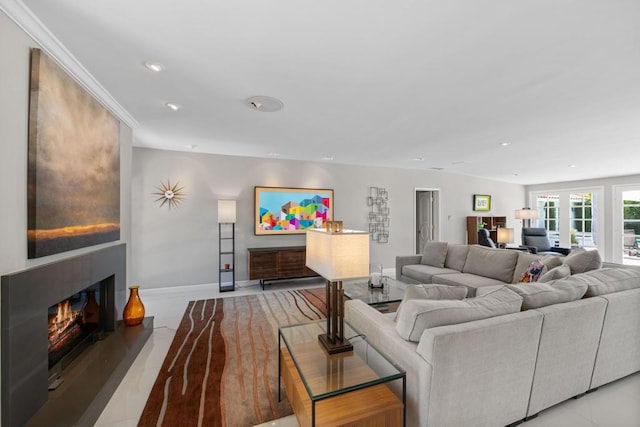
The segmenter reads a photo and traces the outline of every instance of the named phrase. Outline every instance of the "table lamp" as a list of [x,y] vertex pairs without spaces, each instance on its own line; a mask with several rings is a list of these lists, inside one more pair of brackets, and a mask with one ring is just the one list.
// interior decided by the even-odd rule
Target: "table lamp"
[[369,233],[364,231],[343,230],[341,221],[327,221],[327,229],[308,229],[306,235],[306,266],[321,276],[326,279],[326,296],[327,316],[326,333],[319,335],[319,340],[329,354],[338,353],[353,350],[352,346],[344,335],[344,294],[342,281],[346,279],[367,277],[369,273]]
[[509,228],[501,227],[497,229],[497,241],[501,248],[507,247],[506,246],[506,244],[515,242],[514,241],[514,232],[513,228]]

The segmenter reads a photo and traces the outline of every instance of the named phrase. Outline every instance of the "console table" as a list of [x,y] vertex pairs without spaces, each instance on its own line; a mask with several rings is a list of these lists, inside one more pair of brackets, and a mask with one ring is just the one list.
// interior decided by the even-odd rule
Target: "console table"
[[263,290],[267,280],[277,280],[310,277],[315,277],[319,275],[312,270],[306,267],[305,263],[306,257],[306,246],[290,246],[288,247],[276,247],[248,248],[249,272],[249,280],[259,280]]

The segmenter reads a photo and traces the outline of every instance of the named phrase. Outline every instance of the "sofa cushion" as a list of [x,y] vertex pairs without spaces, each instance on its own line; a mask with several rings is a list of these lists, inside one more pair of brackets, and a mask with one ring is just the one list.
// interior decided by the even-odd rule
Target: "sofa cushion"
[[628,290],[638,288],[640,288],[640,268],[604,268],[606,269],[595,270],[580,274],[571,276],[565,280],[572,279],[587,284],[587,290],[585,296],[590,297]]
[[458,300],[408,300],[398,312],[396,323],[396,330],[400,336],[406,340],[418,342],[424,330],[434,327],[468,322],[521,311],[522,299],[518,294],[504,287],[503,287],[481,297]]
[[447,248],[447,253],[445,261],[445,268],[456,270],[461,273],[464,267],[469,250],[470,246],[463,244],[449,244]]
[[549,305],[573,301],[582,298],[587,290],[587,285],[583,283],[570,283],[560,280],[547,283],[536,283],[516,285],[507,285],[508,288],[523,297],[522,310],[534,309]]
[[560,265],[554,268],[553,268],[545,273],[539,277],[538,282],[540,283],[551,282],[549,281],[565,278],[571,275],[571,271],[569,265]]
[[456,273],[450,274],[436,275],[432,276],[432,283],[454,286],[465,286],[468,290],[468,297],[472,297],[476,295],[476,289],[481,287],[499,285],[505,285],[504,282],[494,279],[473,274],[465,273]]
[[402,267],[402,276],[412,279],[419,283],[432,283],[432,277],[436,275],[441,275],[454,273],[458,273],[458,271],[453,269],[441,268],[420,264],[414,264],[410,265],[406,265]]
[[470,246],[466,261],[462,272],[474,274],[498,280],[507,283],[511,283],[513,279],[514,270],[519,255],[518,251],[488,248],[474,245]]
[[463,286],[453,286],[434,284],[420,284],[416,285],[407,285],[404,297],[397,309],[394,318],[397,319],[397,315],[401,310],[406,301],[416,299],[456,300],[461,300],[465,298],[467,294],[467,288]]
[[520,283],[532,283],[537,281],[543,271],[544,265],[541,260],[534,260],[522,274],[518,281]]
[[427,265],[440,268],[444,268],[445,261],[447,253],[447,242],[443,242],[429,241],[424,246],[421,260],[421,264]]
[[577,274],[601,268],[602,264],[601,258],[599,252],[596,250],[582,250],[574,249],[564,259],[563,263],[571,268],[571,274]]
[[547,269],[550,270],[563,264],[564,257],[556,255],[546,255],[542,256],[541,260]]

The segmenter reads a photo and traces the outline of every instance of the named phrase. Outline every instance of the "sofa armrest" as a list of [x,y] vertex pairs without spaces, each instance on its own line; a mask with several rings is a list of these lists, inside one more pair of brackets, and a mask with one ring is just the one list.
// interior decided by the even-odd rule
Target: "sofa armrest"
[[395,268],[396,276],[396,280],[400,280],[402,274],[402,270],[403,266],[408,265],[412,265],[419,264],[422,258],[422,254],[418,254],[414,255],[406,255],[396,256],[396,270]]

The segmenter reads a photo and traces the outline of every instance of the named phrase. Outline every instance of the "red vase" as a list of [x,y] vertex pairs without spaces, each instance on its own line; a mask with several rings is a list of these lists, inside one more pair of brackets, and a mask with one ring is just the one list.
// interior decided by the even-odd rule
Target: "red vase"
[[136,326],[142,323],[144,319],[145,313],[145,309],[139,295],[139,286],[129,286],[130,294],[129,299],[124,309],[123,315],[123,319],[126,326]]

